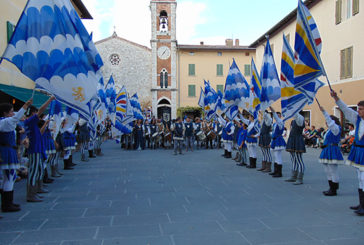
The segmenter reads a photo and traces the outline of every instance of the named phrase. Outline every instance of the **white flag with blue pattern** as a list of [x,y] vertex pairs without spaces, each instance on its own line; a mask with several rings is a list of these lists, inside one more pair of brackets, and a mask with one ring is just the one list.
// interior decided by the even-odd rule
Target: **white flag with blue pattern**
[[9,43],[3,55],[3,58],[15,64],[21,72],[35,82],[36,88],[46,91],[55,96],[57,100],[66,105],[75,108],[86,118],[91,118],[91,113],[87,104],[96,94],[98,77],[97,72],[101,59],[95,51],[91,38],[69,0],[29,0],[19,20]]

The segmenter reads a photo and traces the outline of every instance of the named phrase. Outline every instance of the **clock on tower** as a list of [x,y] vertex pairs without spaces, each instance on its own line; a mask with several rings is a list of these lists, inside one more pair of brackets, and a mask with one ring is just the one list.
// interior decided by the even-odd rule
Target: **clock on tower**
[[176,79],[177,65],[176,66],[177,56],[176,52],[177,48],[176,33],[176,8],[177,4],[176,0],[151,0],[150,4],[152,29],[151,45],[152,51],[152,93],[153,99],[152,103],[153,111],[153,115],[168,122],[172,119],[176,117],[177,85]]

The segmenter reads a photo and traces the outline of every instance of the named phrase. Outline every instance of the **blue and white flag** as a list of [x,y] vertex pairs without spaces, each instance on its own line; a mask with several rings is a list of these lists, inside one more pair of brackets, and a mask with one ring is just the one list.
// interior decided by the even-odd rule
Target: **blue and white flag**
[[227,109],[223,99],[223,95],[221,91],[219,90],[217,93],[218,97],[215,110],[216,114],[218,114],[220,117],[224,112],[225,114],[226,109]]
[[228,75],[226,79],[225,87],[224,92],[224,98],[226,106],[237,105],[244,109],[248,108],[249,98],[249,85],[244,77],[240,71],[234,59],[233,62],[231,66],[230,67]]
[[88,103],[96,94],[97,88],[97,75],[92,63],[90,63],[91,50],[89,46],[90,37],[74,8],[69,0],[29,0],[19,20],[9,43],[2,57],[12,63],[26,76],[33,80],[37,89],[43,90],[55,96],[57,100],[66,105],[75,108],[86,118],[91,118]]
[[261,89],[260,99],[261,105],[261,111],[265,111],[270,105],[281,97],[281,89],[280,82],[273,55],[270,47],[269,38],[267,41],[265,48],[265,52],[263,58],[263,63],[261,69],[260,77],[262,86]]
[[205,94],[203,89],[201,87],[200,90],[201,88],[199,100],[198,103],[198,104],[204,111],[205,103],[204,105],[204,100]]
[[115,120],[116,106],[116,98],[115,83],[112,76],[111,75],[108,83],[106,87],[106,92],[108,107],[108,112],[111,120],[114,125]]
[[126,90],[125,86],[123,86],[120,90],[116,98],[116,119],[120,121],[120,122],[124,122],[125,120],[129,118],[133,118],[134,114],[131,106],[127,91]]
[[231,106],[226,110],[225,114],[229,119],[230,121],[234,120],[237,115],[238,115],[239,111],[239,107],[237,105],[233,105]]
[[218,98],[218,96],[216,92],[211,86],[209,82],[204,81],[205,88],[204,95],[204,105],[205,105],[204,109],[205,113],[205,117],[207,120],[211,120],[211,118],[215,115],[215,111]]
[[137,93],[135,93],[130,99],[130,103],[133,111],[134,119],[136,120],[140,119],[144,120],[144,117],[142,112],[141,105],[140,105]]
[[121,132],[119,133],[126,134],[130,134],[132,132],[133,128],[133,122],[132,122],[125,124],[121,123],[120,121],[116,120],[115,123],[115,128]]
[[258,113],[261,107],[261,103],[260,98],[262,85],[261,84],[260,78],[256,68],[254,61],[252,57],[251,64],[251,82],[249,94],[249,106],[250,104],[248,111],[253,115],[254,119],[258,120]]
[[53,100],[50,105],[49,115],[51,119],[49,124],[49,128],[53,133],[53,138],[55,139],[59,132],[62,121],[62,104],[56,100]]

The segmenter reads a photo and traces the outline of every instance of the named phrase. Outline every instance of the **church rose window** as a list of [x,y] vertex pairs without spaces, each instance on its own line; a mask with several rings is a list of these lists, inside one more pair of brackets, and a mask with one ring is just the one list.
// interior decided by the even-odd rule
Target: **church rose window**
[[118,54],[112,54],[110,57],[110,61],[112,65],[119,65],[120,61],[120,58]]

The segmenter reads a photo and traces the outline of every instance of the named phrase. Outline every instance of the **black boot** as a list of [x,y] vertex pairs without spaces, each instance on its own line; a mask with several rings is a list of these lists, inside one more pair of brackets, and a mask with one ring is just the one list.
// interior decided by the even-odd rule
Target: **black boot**
[[338,185],[339,184],[331,181],[329,181],[330,189],[326,192],[324,192],[324,195],[327,196],[336,196],[337,194],[336,189],[337,191]]
[[277,178],[282,177],[282,165],[277,164],[276,168],[277,166],[277,172],[273,175],[271,176]]
[[93,150],[88,150],[89,154],[89,158],[95,158],[97,157],[93,155]]
[[71,159],[64,159],[64,170],[72,170],[73,168],[69,166],[69,160]]
[[54,179],[49,178],[47,168],[44,169],[43,183],[50,184],[48,183],[53,183]]
[[73,162],[73,157],[71,154],[69,158],[70,162],[69,160],[69,166],[72,167],[78,165]]
[[12,193],[11,191],[3,191],[2,195],[1,196],[1,202],[2,200],[1,206],[2,212],[15,212],[20,211],[20,207],[15,207],[17,206],[12,205],[12,199],[11,201]]
[[232,153],[231,152],[227,152],[227,154],[226,158],[232,158]]
[[328,180],[329,188],[327,191],[323,191],[323,193],[325,196],[328,192],[329,193],[332,188],[332,181],[330,180]]
[[275,163],[274,162],[274,167],[272,168],[274,168],[273,172],[269,173],[269,175],[275,175],[277,172],[277,165],[279,164]]
[[359,194],[360,206],[358,210],[354,211],[357,214],[361,216],[363,216],[364,214],[364,193],[362,190]]
[[20,208],[20,205],[13,202],[14,195],[14,191],[11,191],[10,194],[10,199],[11,205],[15,207]]
[[[354,210],[358,210],[360,208],[360,204],[356,206],[351,206],[350,209]],[[359,196],[360,198],[360,194],[362,191],[362,189],[358,189]],[[360,199],[359,197],[359,201],[360,203]]]
[[224,154],[223,154],[220,156],[226,157],[227,155],[227,150],[224,150]]
[[247,166],[247,168],[256,168],[256,164],[257,158],[249,158],[250,162],[250,165]]

